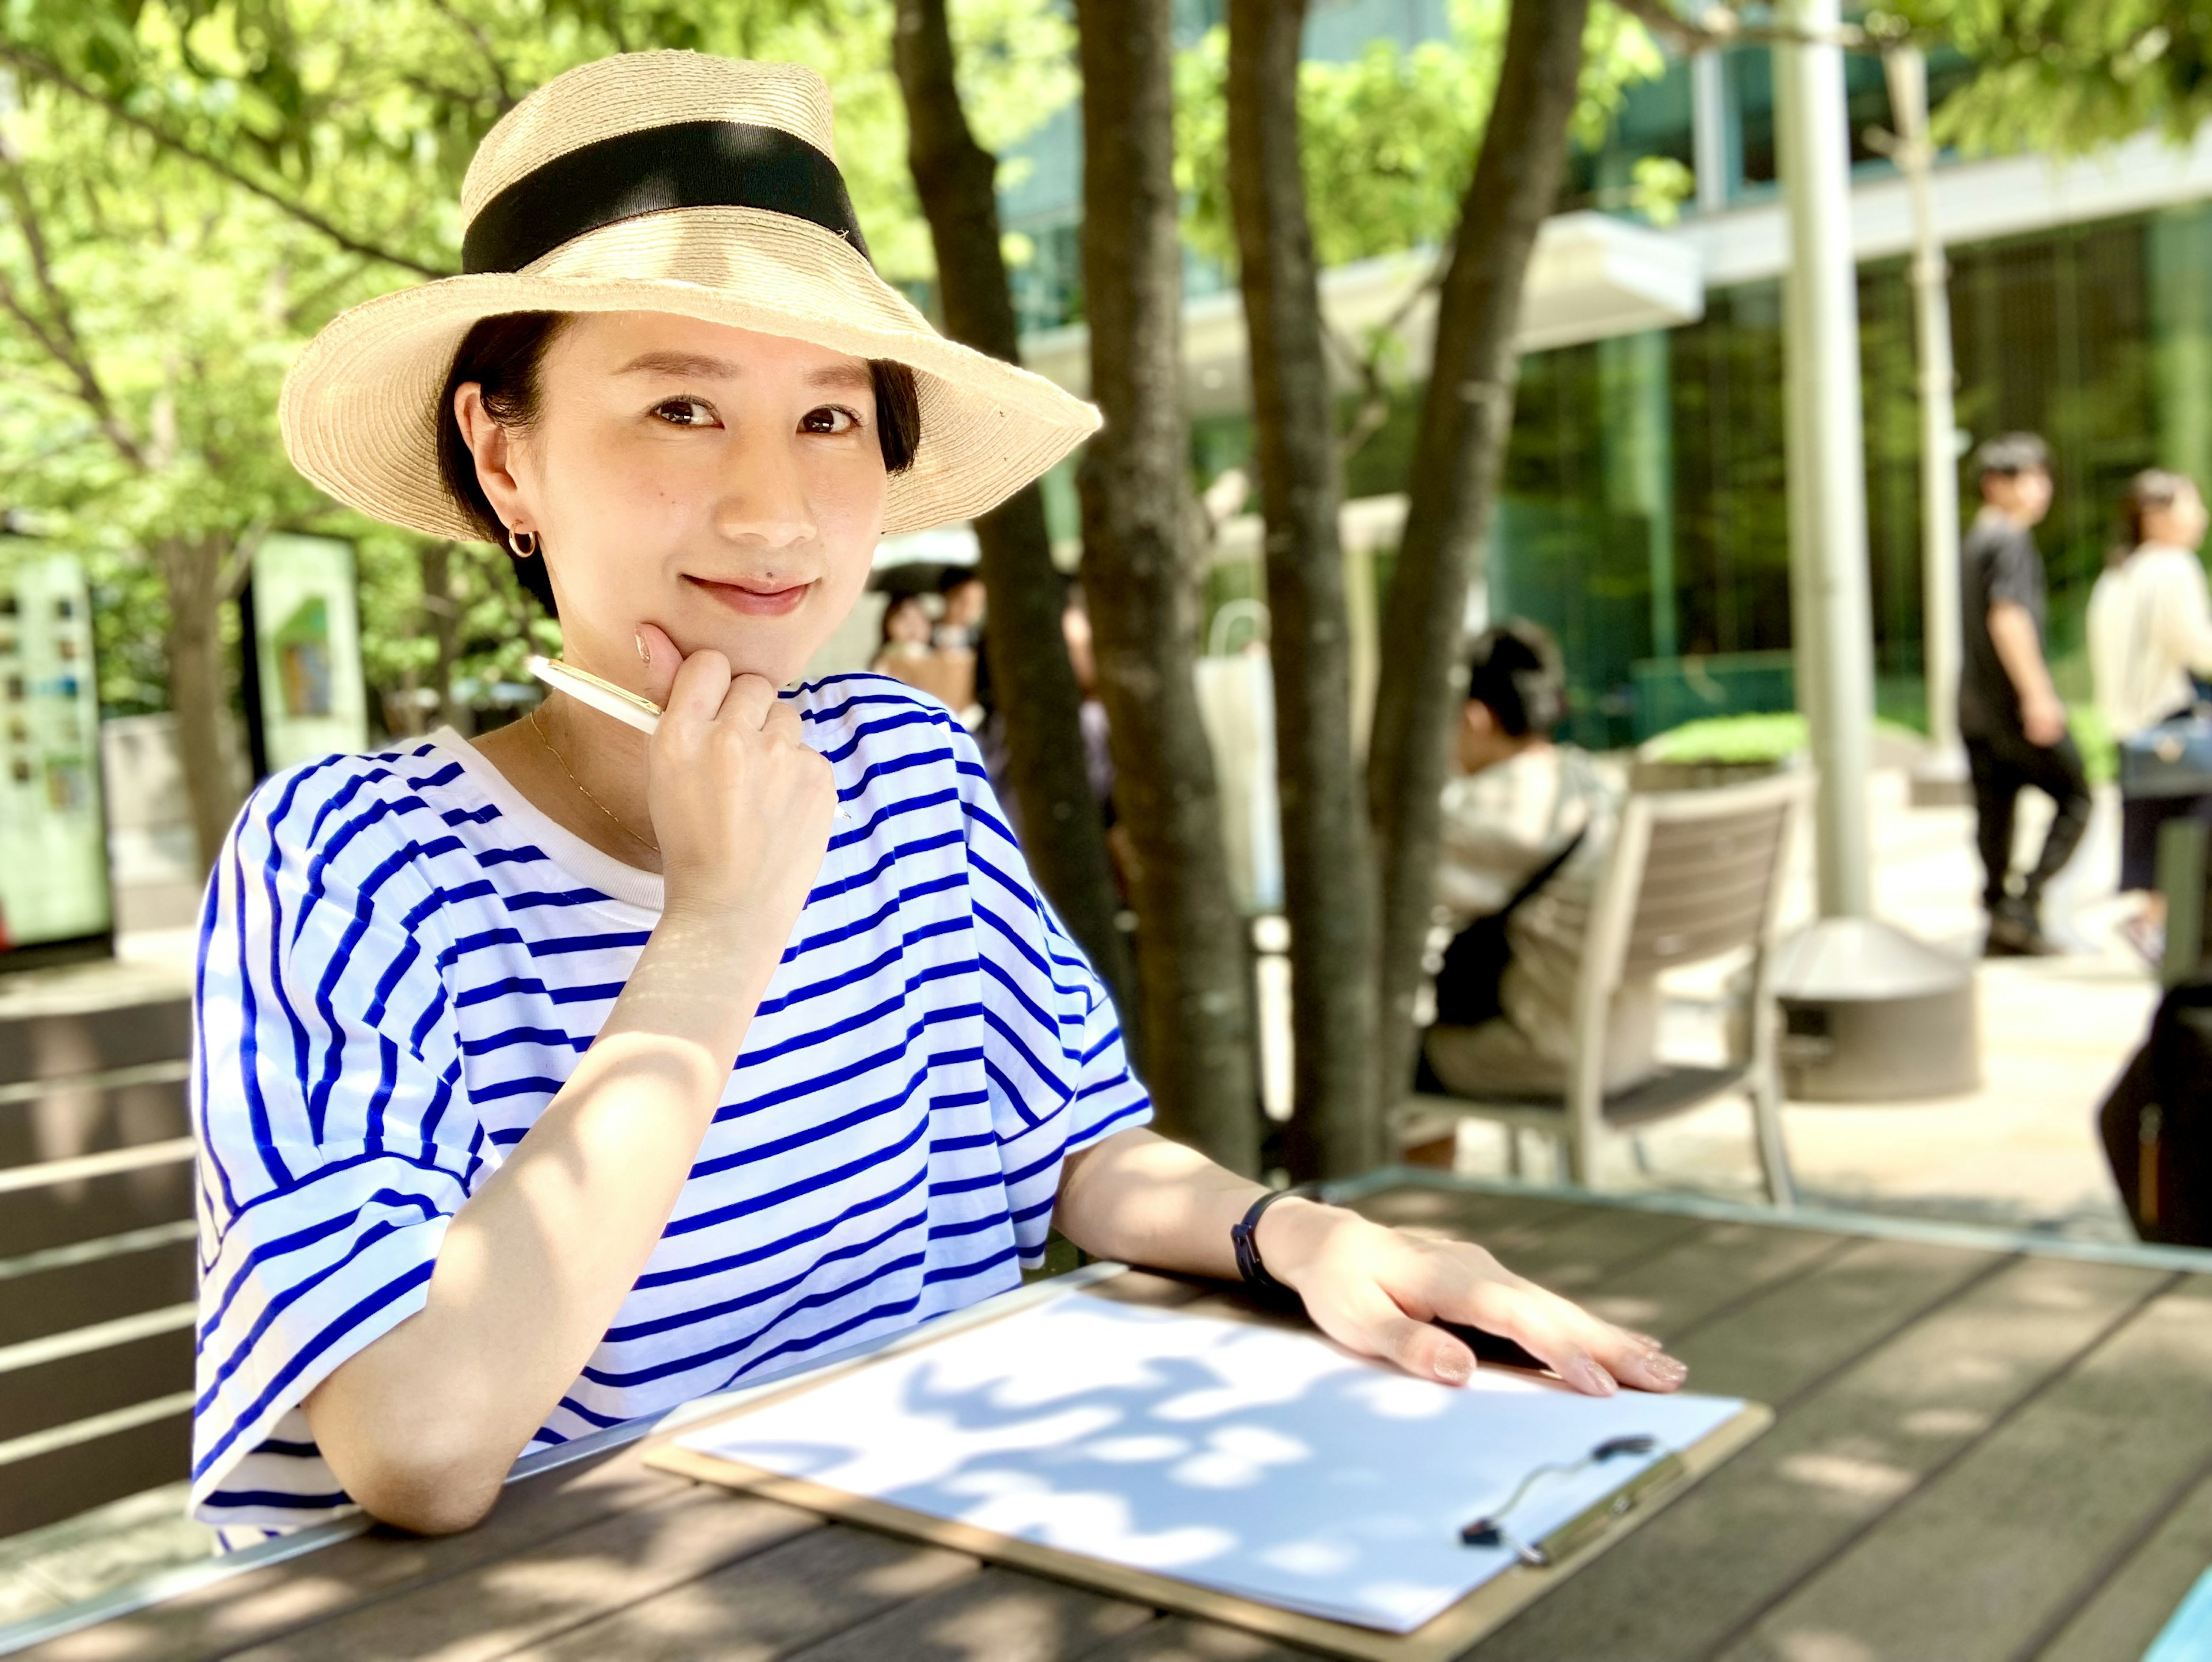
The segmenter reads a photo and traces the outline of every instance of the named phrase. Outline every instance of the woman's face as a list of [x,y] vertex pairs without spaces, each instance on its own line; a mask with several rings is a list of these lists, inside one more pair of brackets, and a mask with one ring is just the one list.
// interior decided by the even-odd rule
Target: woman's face
[[2166,545],[2193,550],[2202,543],[2207,528],[2207,512],[2201,496],[2193,486],[2179,490],[2171,504],[2147,511],[2142,517],[2145,539]]
[[932,634],[931,621],[924,606],[917,598],[903,597],[894,603],[884,624],[884,636],[888,642],[927,645]]
[[525,434],[487,427],[473,385],[459,389],[456,410],[492,502],[511,529],[537,533],[559,606],[567,659],[626,685],[641,680],[635,633],[647,622],[662,628],[684,653],[718,648],[736,668],[781,685],[793,679],[856,601],[884,527],[887,489],[870,372],[865,361],[802,342],[661,314],[579,314],[555,338],[540,368],[539,420]]

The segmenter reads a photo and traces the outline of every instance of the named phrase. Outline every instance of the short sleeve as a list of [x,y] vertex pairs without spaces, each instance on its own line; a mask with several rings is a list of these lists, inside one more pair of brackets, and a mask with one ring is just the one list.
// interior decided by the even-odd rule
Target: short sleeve
[[439,959],[438,892],[422,872],[420,838],[441,829],[418,799],[374,758],[340,758],[270,779],[247,804],[217,861],[202,917],[192,1096],[198,1154],[201,1266],[191,1491],[194,1516],[220,1526],[295,1527],[351,1504],[313,1442],[301,1401],[339,1365],[421,1308],[446,1227],[484,1173],[483,1134],[464,1091],[457,1032]]
[[2039,617],[2045,597],[2045,582],[2040,557],[2029,534],[2022,529],[1997,541],[1991,552],[1987,604],[2014,603]]
[[956,739],[982,987],[983,1066],[1021,1263],[1027,1269],[1042,1263],[1063,1160],[1115,1133],[1151,1121],[1151,1099],[1129,1068],[1117,1015],[1105,987],[1039,891],[1001,813],[973,741],[962,733]]

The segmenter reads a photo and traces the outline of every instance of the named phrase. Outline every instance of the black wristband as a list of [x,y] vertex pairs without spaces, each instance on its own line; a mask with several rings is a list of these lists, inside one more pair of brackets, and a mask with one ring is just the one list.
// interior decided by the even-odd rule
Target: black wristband
[[1261,1216],[1273,1203],[1288,1197],[1312,1198],[1312,1185],[1297,1185],[1269,1192],[1257,1198],[1231,1233],[1232,1246],[1240,1276],[1248,1288],[1264,1299],[1279,1304],[1297,1305],[1300,1300],[1295,1291],[1276,1280],[1267,1270],[1256,1244],[1256,1228]]

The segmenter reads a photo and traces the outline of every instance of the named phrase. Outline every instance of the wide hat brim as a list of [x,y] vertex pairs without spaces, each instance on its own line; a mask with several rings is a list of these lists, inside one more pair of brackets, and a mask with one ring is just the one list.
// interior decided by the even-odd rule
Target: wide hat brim
[[982,514],[1044,472],[1099,427],[1097,411],[1039,375],[947,340],[843,238],[817,225],[765,209],[693,206],[623,220],[578,236],[519,271],[445,277],[362,304],[335,318],[307,347],[285,380],[279,422],[288,454],[298,471],[334,497],[380,520],[435,536],[474,541],[484,533],[445,488],[438,459],[438,405],[459,342],[482,318],[520,312],[660,312],[808,342],[857,357],[896,361],[915,372],[921,432],[911,467],[889,479],[885,534],[920,530]]

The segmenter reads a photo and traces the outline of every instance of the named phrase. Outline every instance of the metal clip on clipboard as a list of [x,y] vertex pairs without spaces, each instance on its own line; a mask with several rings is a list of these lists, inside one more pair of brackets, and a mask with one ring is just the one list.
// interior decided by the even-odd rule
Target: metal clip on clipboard
[[1525,1564],[1540,1569],[1565,1562],[1660,1489],[1686,1476],[1686,1466],[1673,1450],[1623,1484],[1532,1543],[1517,1538],[1506,1526],[1504,1519],[1543,1476],[1569,1475],[1622,1455],[1649,1453],[1657,1443],[1650,1436],[1622,1436],[1598,1444],[1583,1461],[1540,1466],[1527,1475],[1504,1506],[1462,1527],[1459,1536],[1463,1544],[1484,1547],[1504,1544]]

